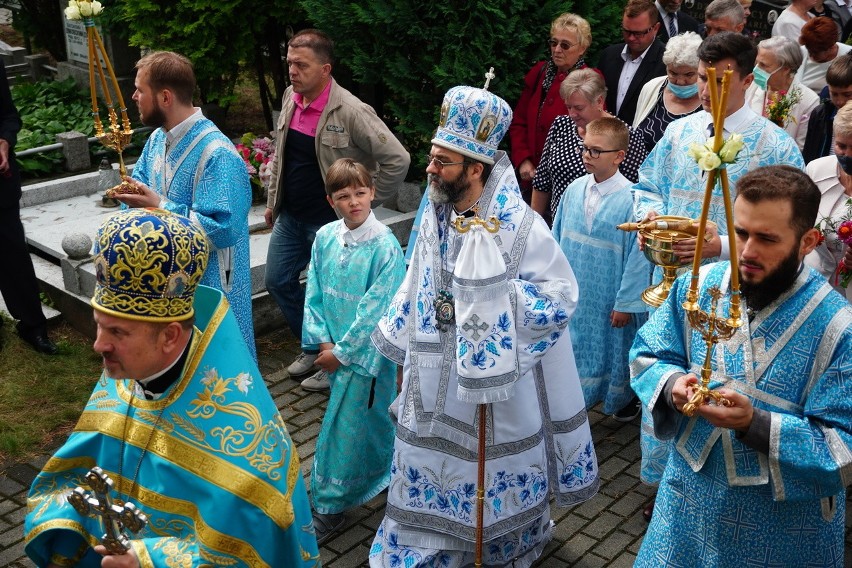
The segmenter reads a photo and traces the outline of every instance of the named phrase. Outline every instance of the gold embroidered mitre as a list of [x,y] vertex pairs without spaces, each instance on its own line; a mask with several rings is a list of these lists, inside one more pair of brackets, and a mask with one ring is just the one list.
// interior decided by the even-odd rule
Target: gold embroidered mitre
[[99,229],[95,245],[96,288],[91,303],[94,308],[111,315],[134,320],[166,322],[186,320],[194,315],[193,302],[194,293],[208,263],[208,244],[204,232],[188,218],[160,209],[129,209],[111,216]]

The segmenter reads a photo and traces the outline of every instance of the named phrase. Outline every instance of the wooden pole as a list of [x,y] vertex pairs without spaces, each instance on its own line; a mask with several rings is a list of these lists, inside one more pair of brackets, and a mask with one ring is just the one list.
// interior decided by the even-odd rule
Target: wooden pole
[[477,493],[476,530],[475,553],[475,567],[480,568],[482,565],[483,532],[484,514],[484,500],[486,449],[486,419],[488,404],[480,404],[478,407],[479,414],[478,451],[478,470]]

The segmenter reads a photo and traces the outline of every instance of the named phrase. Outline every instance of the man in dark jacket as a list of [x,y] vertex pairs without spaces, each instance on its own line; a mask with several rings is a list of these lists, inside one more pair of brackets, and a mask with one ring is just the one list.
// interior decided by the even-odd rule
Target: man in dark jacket
[[622,27],[624,42],[608,46],[600,54],[598,68],[604,76],[607,88],[606,106],[608,111],[627,123],[632,124],[636,110],[639,95],[642,88],[649,80],[666,74],[666,68],[662,61],[664,46],[656,37],[660,27],[659,13],[653,0],[629,0],[623,12]]
[[18,322],[17,327],[19,335],[37,351],[46,354],[55,354],[58,350],[48,337],[45,317],[42,311],[38,285],[20,217],[21,184],[19,171],[14,152],[18,133],[23,125],[12,98],[5,68],[0,60],[0,242],[4,243],[5,270],[0,271],[0,292],[9,312]]
[[671,36],[682,34],[688,31],[699,32],[701,25],[697,20],[681,10],[682,0],[656,0],[655,4],[658,10],[660,17],[660,26],[657,39],[666,45]]
[[833,121],[837,111],[852,98],[852,52],[838,57],[832,62],[826,73],[827,86],[830,98],[815,108],[811,115],[805,142],[802,152],[805,164],[817,158],[833,154]]

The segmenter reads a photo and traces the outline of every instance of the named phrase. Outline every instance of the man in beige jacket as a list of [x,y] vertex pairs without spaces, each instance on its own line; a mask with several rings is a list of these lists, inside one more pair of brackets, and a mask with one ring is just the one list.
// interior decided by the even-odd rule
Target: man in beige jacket
[[[340,86],[331,75],[334,60],[332,40],[320,30],[309,29],[298,32],[288,43],[287,62],[291,84],[283,96],[282,110],[276,129],[276,150],[273,162],[265,218],[267,225],[273,229],[268,249],[266,269],[266,287],[278,304],[295,336],[301,338],[304,307],[304,292],[299,283],[299,275],[308,264],[315,233],[323,225],[338,218],[327,201],[324,186],[325,172],[335,160],[345,157],[352,158],[366,166],[375,176],[376,200],[380,202],[393,196],[406,176],[410,162],[409,154],[371,107]],[[302,353],[287,369],[292,376],[302,375],[313,369],[317,353]],[[302,381],[302,386],[308,390],[324,390],[328,388],[328,378],[323,370]]]

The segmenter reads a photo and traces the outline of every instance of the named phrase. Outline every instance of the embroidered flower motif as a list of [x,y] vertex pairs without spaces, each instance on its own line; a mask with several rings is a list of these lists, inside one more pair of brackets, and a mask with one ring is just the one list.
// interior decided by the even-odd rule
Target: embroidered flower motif
[[548,483],[543,471],[539,470],[533,473],[527,472],[513,474],[500,470],[492,480],[491,487],[487,489],[486,496],[490,501],[494,515],[498,518],[502,517],[504,503],[511,502],[516,505],[520,505],[522,510],[533,506],[547,496]]
[[252,378],[248,373],[242,372],[236,377],[237,387],[243,394],[247,394],[249,388],[252,384]]
[[563,467],[560,476],[559,484],[569,489],[585,486],[592,482],[596,474],[596,461],[592,444],[589,442],[574,462],[568,463],[562,463]]
[[[468,360],[464,358],[468,352],[474,352],[469,361],[471,365],[482,370],[496,366],[496,359],[502,357],[505,351],[511,351],[513,347],[512,337],[509,333],[513,327],[512,318],[507,311],[499,315],[495,324],[491,326],[487,336],[476,343],[461,335],[458,336],[457,355],[461,363],[462,368],[468,368]],[[474,341],[480,336],[478,332],[474,336]],[[488,329],[486,324],[483,328]]]
[[416,468],[409,466],[405,471],[406,490],[409,500],[408,506],[416,508],[435,510],[462,521],[470,522],[476,490],[474,483],[457,483],[453,486],[454,480],[432,480]]
[[218,374],[215,369],[207,369],[204,373],[204,377],[201,379],[201,383],[206,386],[210,386],[213,382],[217,380]]

